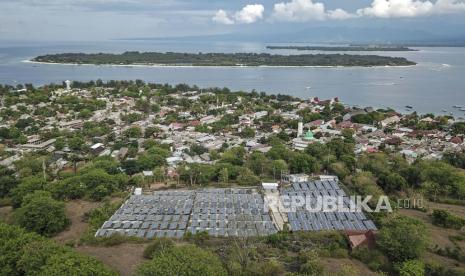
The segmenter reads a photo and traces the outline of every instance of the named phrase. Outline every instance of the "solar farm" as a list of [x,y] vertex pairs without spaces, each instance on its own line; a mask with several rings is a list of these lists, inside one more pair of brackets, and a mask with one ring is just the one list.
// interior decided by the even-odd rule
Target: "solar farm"
[[[336,211],[314,212],[307,210],[305,206],[297,207],[295,211],[287,213],[290,230],[295,231],[309,231],[332,230],[352,230],[357,231],[378,230],[372,220],[368,219],[363,212],[342,212]],[[308,197],[311,202],[316,202],[317,197],[329,196],[338,197],[343,197],[343,204],[348,210],[351,203],[351,200],[339,186],[337,182],[333,180],[317,180],[312,182],[294,183],[288,187],[284,188],[281,192],[282,195],[293,196],[301,196]]]
[[189,191],[163,191],[155,192],[151,195],[134,195],[123,204],[109,220],[105,222],[95,236],[110,236],[116,233],[131,236],[150,238],[157,237],[181,237],[188,232],[193,234],[205,231],[212,236],[223,237],[268,235],[278,232],[269,215],[264,209],[262,196],[255,189],[202,189]]
[[[116,234],[150,239],[156,237],[182,238],[186,233],[196,234],[203,231],[214,237],[235,237],[264,236],[276,233],[278,229],[269,212],[265,209],[263,196],[256,189],[246,188],[229,188],[219,189],[207,188],[209,189],[156,191],[149,195],[132,195],[97,232],[95,236],[106,237]],[[302,208],[295,211],[282,214],[287,217],[290,231],[348,230],[376,230],[376,225],[361,212],[310,212]],[[313,181],[304,183],[295,183],[281,190],[281,195],[295,195],[315,197],[323,195],[336,195],[344,196],[344,202],[348,205],[350,201],[336,181]]]

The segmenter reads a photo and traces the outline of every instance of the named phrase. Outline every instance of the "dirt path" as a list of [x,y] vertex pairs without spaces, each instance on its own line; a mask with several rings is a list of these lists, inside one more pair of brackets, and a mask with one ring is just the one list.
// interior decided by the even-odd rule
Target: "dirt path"
[[85,213],[93,209],[97,208],[100,204],[99,202],[92,202],[80,200],[74,200],[66,203],[66,209],[65,211],[67,216],[71,222],[70,226],[64,231],[59,234],[52,239],[62,244],[67,241],[72,240],[77,241],[81,236],[87,229],[88,224],[82,220]]
[[378,275],[378,274],[370,270],[366,265],[361,262],[357,260],[344,258],[321,258],[321,261],[324,266],[326,271],[328,275],[335,275],[339,273],[343,270],[345,266],[349,266],[354,268],[356,271],[358,276],[359,275],[366,275],[368,276],[373,275]]
[[8,222],[12,214],[12,210],[13,210],[11,206],[6,206],[4,207],[0,207],[0,221],[3,221]]
[[143,257],[144,244],[122,244],[116,246],[108,247],[104,247],[82,246],[76,248],[77,251],[93,256],[117,271],[123,276],[133,275],[138,265],[142,263],[145,259]]

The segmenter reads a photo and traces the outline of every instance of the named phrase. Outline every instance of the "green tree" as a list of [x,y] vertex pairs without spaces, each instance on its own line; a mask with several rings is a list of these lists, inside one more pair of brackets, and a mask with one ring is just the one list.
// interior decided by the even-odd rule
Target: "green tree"
[[58,137],[55,142],[54,145],[57,150],[62,150],[64,148],[65,144],[65,139],[62,137]]
[[113,276],[117,274],[105,267],[95,259],[79,254],[72,252],[68,251],[63,254],[55,254],[51,256],[47,260],[46,264],[42,269],[39,275],[43,276],[48,275],[76,275],[97,276],[95,275],[104,276]]
[[166,250],[163,254],[156,255],[152,260],[144,263],[138,267],[136,275],[142,276],[163,275],[169,276],[171,275],[175,276],[180,275],[202,275],[207,276],[211,275],[214,276],[227,275],[227,274],[220,261],[216,255],[210,252],[193,245],[183,245],[181,246],[175,246]]
[[154,240],[144,249],[143,255],[145,259],[153,259],[155,256],[164,254],[168,251],[174,246],[174,242],[170,239],[166,238],[158,238]]
[[27,229],[46,236],[52,236],[62,231],[70,222],[66,216],[64,203],[52,199],[50,193],[43,191],[36,191],[32,194],[25,196],[21,207],[15,211],[15,218],[19,225]]
[[382,225],[377,242],[378,245],[381,249],[392,261],[401,262],[414,259],[419,257],[424,253],[427,248],[429,243],[428,236],[428,232],[426,226],[419,220],[403,216],[397,216],[397,215],[388,218]]
[[240,172],[237,178],[237,181],[239,185],[244,186],[254,186],[259,184],[260,183],[260,179],[255,175],[254,174],[251,170],[247,168],[243,168]]
[[319,171],[320,169],[320,165],[317,160],[313,157],[305,153],[295,152],[290,159],[289,164],[290,169],[292,173],[314,173]]
[[218,179],[220,183],[224,184],[228,183],[229,179],[229,173],[227,168],[225,167],[221,169],[218,174]]
[[249,127],[247,127],[243,129],[242,130],[239,134],[241,137],[246,138],[251,138],[255,137],[255,130]]
[[134,126],[125,130],[123,134],[124,134],[125,137],[132,138],[138,138],[142,137],[142,131],[140,127]]
[[2,198],[8,195],[13,188],[18,185],[18,181],[17,180],[14,176],[14,171],[7,168],[3,166],[0,166],[0,198]]
[[425,267],[423,262],[419,260],[408,260],[401,264],[399,268],[399,275],[402,276],[421,276],[425,275]]
[[83,138],[79,136],[75,136],[73,137],[68,139],[68,145],[70,149],[77,152],[82,150],[84,146],[85,142]]
[[23,178],[18,186],[11,190],[11,196],[13,207],[17,208],[21,206],[24,197],[29,194],[32,193],[37,190],[44,190],[47,184],[47,182],[41,177],[26,177],[28,178]]

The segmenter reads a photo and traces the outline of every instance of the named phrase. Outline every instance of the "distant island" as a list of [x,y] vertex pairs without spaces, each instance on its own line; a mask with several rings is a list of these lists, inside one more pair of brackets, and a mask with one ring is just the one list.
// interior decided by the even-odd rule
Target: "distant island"
[[402,46],[386,46],[374,45],[376,46],[370,45],[350,45],[348,46],[268,46],[265,48],[272,50],[298,50],[321,51],[417,51],[417,50]]
[[266,53],[181,53],[168,52],[166,53],[152,52],[142,52],[132,51],[120,54],[106,53],[67,53],[43,55],[32,59],[33,62],[51,63],[60,64],[83,64],[106,65],[154,65],[177,66],[348,66],[360,66],[364,67],[379,66],[406,66],[415,65],[416,63],[401,57],[389,57],[373,55],[322,54],[290,55],[274,55]]

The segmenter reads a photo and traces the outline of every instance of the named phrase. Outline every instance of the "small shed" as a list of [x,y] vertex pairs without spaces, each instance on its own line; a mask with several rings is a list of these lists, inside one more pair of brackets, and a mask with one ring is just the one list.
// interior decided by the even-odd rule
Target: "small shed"
[[278,183],[267,183],[263,182],[262,184],[262,188],[265,190],[277,190],[278,188]]

